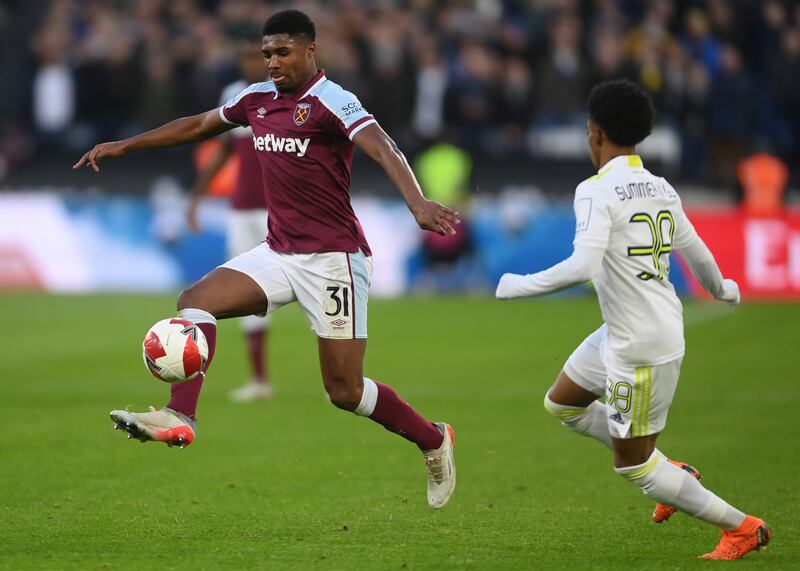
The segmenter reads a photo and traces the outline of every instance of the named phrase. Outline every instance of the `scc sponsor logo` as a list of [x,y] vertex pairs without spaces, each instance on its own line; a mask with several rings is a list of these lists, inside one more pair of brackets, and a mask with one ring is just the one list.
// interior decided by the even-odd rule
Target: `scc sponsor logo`
[[349,117],[349,116],[362,110],[363,108],[359,101],[354,101],[340,107],[345,117]]

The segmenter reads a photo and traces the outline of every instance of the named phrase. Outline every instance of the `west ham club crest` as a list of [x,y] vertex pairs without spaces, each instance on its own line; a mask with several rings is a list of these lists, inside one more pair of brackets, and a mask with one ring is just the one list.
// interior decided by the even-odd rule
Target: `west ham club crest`
[[298,127],[304,124],[310,116],[311,104],[307,103],[298,103],[295,108],[293,115],[293,121]]

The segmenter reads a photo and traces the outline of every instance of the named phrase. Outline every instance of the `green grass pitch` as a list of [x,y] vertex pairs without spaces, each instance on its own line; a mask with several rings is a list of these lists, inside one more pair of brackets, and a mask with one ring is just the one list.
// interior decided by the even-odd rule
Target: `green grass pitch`
[[[571,350],[602,321],[594,299],[503,302],[478,298],[373,300],[366,374],[389,384],[432,420],[449,420],[457,432],[458,487],[449,507],[437,513],[427,509],[422,459],[414,446],[365,419],[336,410],[326,402],[319,377],[314,338],[297,306],[276,313],[270,362],[278,396],[273,402],[244,405],[229,404],[225,394],[247,376],[243,342],[236,322],[222,323],[218,351],[200,403],[198,439],[184,451],[126,440],[106,416],[111,408],[163,405],[168,388],[147,374],[140,358],[140,342],[147,326],[172,312],[174,296],[75,296],[2,295],[0,308],[0,569],[188,569],[343,569],[386,570],[427,569],[705,569],[727,565],[694,559],[715,546],[719,532],[680,513],[662,527],[650,523],[651,502],[612,471],[610,454],[597,443],[570,433],[542,410],[542,396]],[[769,550],[748,555],[736,568],[797,569],[800,550],[798,512],[800,397],[797,356],[800,333],[800,304],[751,304],[737,308],[705,303],[686,307],[687,349],[682,378],[659,448],[702,469],[706,486],[746,511],[765,517],[776,533]]]

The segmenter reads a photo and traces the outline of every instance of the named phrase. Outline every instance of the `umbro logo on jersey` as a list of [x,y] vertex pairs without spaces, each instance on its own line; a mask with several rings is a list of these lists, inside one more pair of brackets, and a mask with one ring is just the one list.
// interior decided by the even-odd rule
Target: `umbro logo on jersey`
[[270,152],[281,152],[294,153],[299,157],[305,156],[311,138],[300,139],[296,138],[275,137],[272,133],[265,136],[253,137],[254,146],[256,150]]
[[257,111],[257,116],[259,119],[263,119],[265,114],[266,114],[266,110],[264,107],[260,107]]
[[298,127],[302,125],[306,122],[310,115],[311,105],[308,103],[298,103],[295,108],[293,115],[293,121]]

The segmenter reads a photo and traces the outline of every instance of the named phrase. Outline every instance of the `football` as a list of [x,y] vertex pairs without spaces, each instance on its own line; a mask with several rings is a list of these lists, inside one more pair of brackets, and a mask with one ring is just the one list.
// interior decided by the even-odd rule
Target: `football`
[[160,380],[171,383],[187,381],[197,377],[202,370],[208,357],[208,347],[206,338],[200,328],[190,321],[177,318],[160,320],[148,330],[143,342],[143,357],[145,365],[152,374]]

